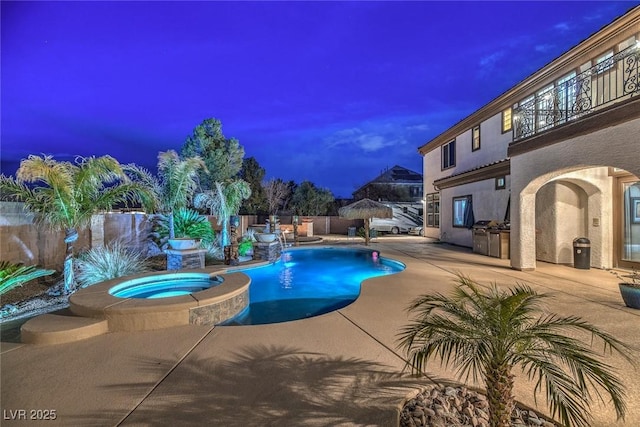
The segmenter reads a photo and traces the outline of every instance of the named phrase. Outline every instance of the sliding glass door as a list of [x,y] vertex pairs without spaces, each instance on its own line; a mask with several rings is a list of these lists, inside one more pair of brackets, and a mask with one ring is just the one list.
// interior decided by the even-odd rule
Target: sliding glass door
[[621,179],[620,181],[621,188],[620,197],[617,202],[619,209],[618,218],[620,219],[618,245],[618,265],[621,267],[636,268],[640,268],[640,181],[627,180]]

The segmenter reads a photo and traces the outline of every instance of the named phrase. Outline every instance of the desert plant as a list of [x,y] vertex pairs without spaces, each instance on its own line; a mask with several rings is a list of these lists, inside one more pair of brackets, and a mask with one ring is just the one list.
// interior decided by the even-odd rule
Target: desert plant
[[25,266],[21,264],[12,263],[7,261],[0,261],[0,296],[11,290],[22,285],[27,282],[37,278],[53,274],[56,270],[41,269],[35,266]]
[[252,242],[256,242],[256,240],[255,235],[256,231],[254,228],[250,228],[246,230],[242,237],[244,239],[249,240]]
[[618,278],[620,282],[628,286],[636,288],[640,288],[640,272],[633,268],[631,273],[623,275],[616,271],[612,269],[610,272]]
[[590,347],[581,340],[568,336],[569,332],[585,332],[604,343],[605,352],[617,352],[630,362],[628,347],[617,339],[575,316],[561,316],[545,313],[540,306],[547,294],[539,294],[526,285],[518,284],[509,290],[501,290],[494,284],[487,289],[464,275],[457,275],[457,286],[449,297],[439,294],[425,295],[418,298],[407,309],[418,316],[399,333],[399,345],[406,351],[408,362],[414,371],[423,372],[428,361],[437,356],[443,365],[456,367],[459,376],[467,380],[471,376],[475,382],[480,376],[484,381],[488,397],[490,426],[510,426],[510,416],[515,404],[513,393],[513,370],[518,366],[529,380],[535,380],[534,397],[544,389],[551,415],[564,425],[588,426],[590,419],[589,404],[594,392],[603,401],[603,389],[610,397],[619,419],[623,418],[626,410],[624,387],[609,364],[604,363]]
[[219,261],[224,259],[224,248],[221,244],[221,234],[218,233],[212,243],[203,245],[203,247],[207,250],[206,257]]
[[209,209],[211,215],[216,216],[219,225],[222,225],[221,232],[221,243],[223,247],[230,244],[229,232],[228,228],[229,222],[229,217],[237,214],[243,200],[249,197],[251,193],[248,183],[242,180],[237,180],[224,183],[220,182],[215,182],[215,190],[197,194],[194,198],[194,206],[199,209]]
[[[203,244],[207,245],[213,243],[215,236],[214,231],[208,219],[194,210],[182,208],[173,213],[173,217],[174,233],[175,237],[187,237],[201,240]],[[169,215],[158,215],[153,227],[154,233],[157,235],[159,247],[163,247],[166,243],[170,235],[170,224]]]
[[73,263],[74,257],[73,244],[78,238],[77,229],[89,225],[93,214],[98,211],[110,209],[114,204],[121,203],[141,202],[152,205],[154,198],[152,192],[145,186],[129,180],[118,161],[109,156],[83,158],[79,156],[74,163],[54,160],[51,156],[38,156],[32,155],[22,161],[14,179],[0,174],[0,186],[3,196],[24,202],[27,209],[36,214],[35,218],[37,222],[47,224],[51,229],[65,231],[66,254],[64,265],[64,293],[70,293],[75,284]]
[[141,184],[152,191],[157,201],[156,209],[150,212],[158,212],[165,215],[168,219],[170,239],[176,237],[173,224],[174,212],[187,207],[198,186],[198,171],[206,169],[204,162],[198,157],[191,157],[183,159],[173,150],[158,153],[158,177],[154,176],[147,170],[134,164],[126,165],[125,171],[132,180]]
[[253,242],[249,239],[244,239],[239,243],[238,248],[238,252],[240,256],[245,256],[253,247]]
[[77,279],[81,287],[86,287],[103,281],[145,272],[149,271],[149,267],[144,256],[138,251],[127,248],[122,242],[116,241],[108,245],[96,247],[89,250],[79,255],[77,263],[78,272]]

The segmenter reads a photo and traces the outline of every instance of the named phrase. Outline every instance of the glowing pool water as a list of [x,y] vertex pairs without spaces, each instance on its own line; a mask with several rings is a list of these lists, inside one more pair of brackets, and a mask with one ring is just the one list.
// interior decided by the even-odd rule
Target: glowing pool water
[[290,249],[283,252],[281,260],[267,266],[235,270],[247,274],[251,279],[249,294],[250,305],[243,312],[223,324],[228,325],[242,325],[275,323],[300,319],[315,316],[337,310],[350,304],[358,298],[362,282],[368,278],[398,273],[406,267],[400,262],[381,257],[377,251],[360,249],[325,247],[327,248]]
[[186,295],[205,290],[222,283],[222,279],[216,275],[212,277],[208,274],[202,273],[176,273],[172,274],[165,274],[158,276],[149,276],[127,280],[109,289],[109,294],[121,298],[140,298],[149,299],[173,297],[177,296]]
[[242,325],[275,323],[312,317],[345,307],[358,298],[362,281],[373,277],[397,273],[404,269],[404,264],[380,256],[378,252],[368,249],[317,247],[308,249],[293,248],[284,251],[280,261],[259,267],[248,267],[229,270],[225,268],[197,270],[182,272],[145,273],[134,277],[114,279],[79,290],[69,298],[70,310],[76,316],[107,319],[109,331],[141,331],[189,324],[208,325]]

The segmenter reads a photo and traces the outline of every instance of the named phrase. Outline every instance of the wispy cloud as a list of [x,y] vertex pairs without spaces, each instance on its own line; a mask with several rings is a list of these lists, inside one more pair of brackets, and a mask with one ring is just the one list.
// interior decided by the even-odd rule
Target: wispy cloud
[[478,64],[479,65],[479,69],[477,73],[478,77],[483,78],[491,75],[497,65],[506,54],[506,50],[499,50],[487,55],[481,57]]
[[418,124],[414,125],[410,125],[406,127],[406,130],[410,132],[426,132],[430,130],[431,129],[429,125],[427,124]]
[[360,128],[350,128],[337,131],[325,139],[326,148],[335,148],[340,146],[344,146],[364,151],[366,153],[371,153],[376,152],[387,147],[406,144],[406,140],[397,134],[382,133],[375,131],[367,131]]
[[537,44],[539,45],[535,45],[534,50],[539,53],[546,53],[552,51],[554,48],[555,50],[555,45],[551,44]]
[[572,30],[573,26],[571,23],[567,22],[559,22],[553,26],[554,29],[561,32],[567,32]]
[[506,51],[502,50],[493,53],[487,56],[481,57],[479,65],[482,67],[494,67],[497,62],[503,57],[505,56],[505,52]]

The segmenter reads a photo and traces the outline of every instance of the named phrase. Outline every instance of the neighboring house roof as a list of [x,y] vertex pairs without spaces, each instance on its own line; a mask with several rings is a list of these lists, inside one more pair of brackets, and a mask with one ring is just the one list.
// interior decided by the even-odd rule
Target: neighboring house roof
[[368,186],[374,184],[422,184],[423,178],[422,174],[397,165],[393,166],[393,167],[382,172],[379,176],[360,187],[353,193],[356,193]]
[[421,183],[423,178],[422,174],[397,165],[385,171],[380,175],[376,178],[368,183],[366,184],[379,183],[391,184],[394,183]]

